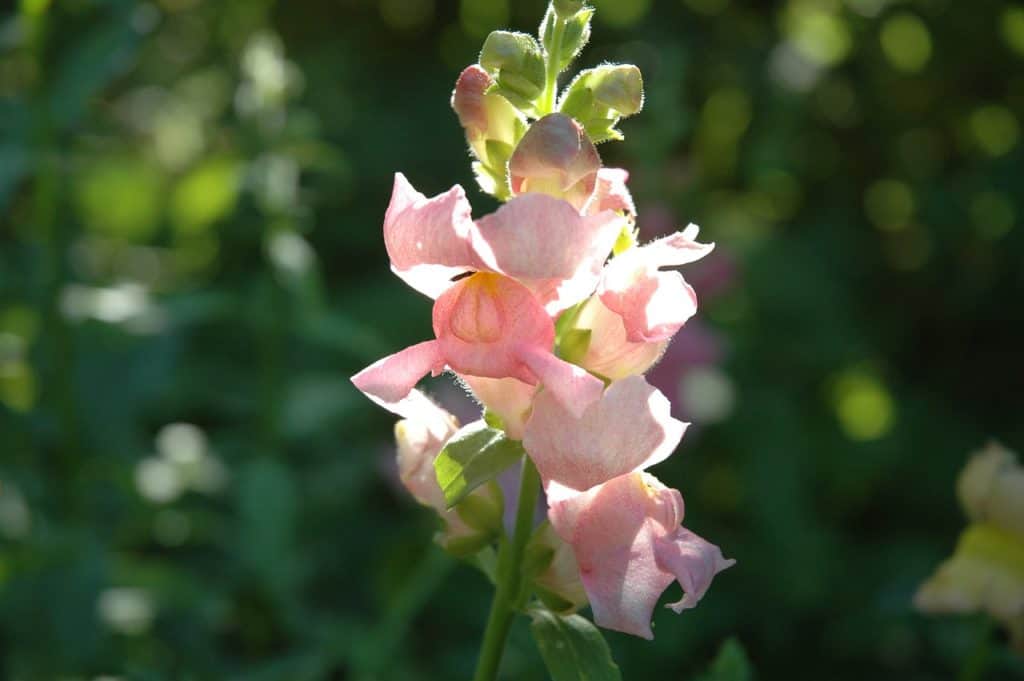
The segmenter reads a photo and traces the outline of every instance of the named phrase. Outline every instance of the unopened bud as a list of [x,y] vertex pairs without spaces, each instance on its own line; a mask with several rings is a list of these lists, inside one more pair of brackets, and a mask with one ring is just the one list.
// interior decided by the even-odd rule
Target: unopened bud
[[[569,13],[559,12],[555,6],[550,6],[541,24],[539,33],[542,44],[549,58],[557,58],[557,71],[561,72],[567,67],[589,41],[591,33],[591,22],[594,12],[592,8],[582,9],[582,3],[569,3],[579,8]],[[557,45],[555,45],[555,30],[557,24],[562,24],[562,33]]]
[[551,6],[558,15],[563,18],[571,17],[582,10],[585,3],[581,0],[553,0]]
[[582,208],[594,190],[601,161],[596,149],[579,124],[564,114],[551,114],[537,121],[529,128],[516,148],[509,162],[509,175],[513,193],[539,192],[566,199],[578,209]]
[[614,128],[621,118],[633,115],[641,110],[643,105],[643,86],[641,73],[636,66],[623,64],[617,65],[608,64],[581,72],[567,89],[560,103],[560,111],[579,120],[595,143],[611,139],[622,139],[622,133]]
[[483,190],[501,199],[508,197],[506,173],[508,160],[515,145],[526,129],[526,122],[521,113],[502,95],[488,91],[496,82],[480,65],[473,65],[466,68],[459,77],[452,95],[451,104],[465,130],[467,141],[478,162],[473,165]]
[[525,112],[532,110],[534,101],[541,95],[545,86],[545,66],[543,54],[536,40],[528,34],[503,31],[494,31],[488,35],[483,46],[479,60],[480,65],[496,79],[497,85],[495,90]]

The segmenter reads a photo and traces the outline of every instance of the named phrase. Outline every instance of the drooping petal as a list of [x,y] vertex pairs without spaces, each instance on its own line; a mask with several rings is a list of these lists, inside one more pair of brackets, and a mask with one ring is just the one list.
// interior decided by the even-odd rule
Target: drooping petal
[[660,566],[674,575],[684,591],[682,600],[665,605],[678,614],[697,605],[710,586],[713,578],[717,573],[735,564],[735,560],[724,558],[719,548],[683,527],[678,527],[675,532],[656,540],[656,557]]
[[635,342],[628,340],[623,317],[609,310],[598,296],[593,296],[582,308],[574,323],[574,328],[590,330],[590,337],[586,352],[578,363],[586,369],[614,381],[632,375],[643,374],[659,360],[668,345],[668,340]]
[[612,259],[604,269],[598,292],[605,306],[623,318],[628,340],[632,342],[651,342],[669,339],[697,311],[696,294],[678,272],[659,272],[657,268],[685,264],[701,258],[713,249],[713,244],[701,244],[695,241],[697,227],[691,224],[687,229],[638,248],[633,248]]
[[502,419],[505,431],[511,439],[522,440],[525,423],[530,411],[538,386],[529,384],[514,378],[505,378],[499,379],[464,375],[460,377],[479,402]]
[[647,383],[642,376],[631,376],[615,382],[578,417],[547,391],[538,395],[524,434],[524,446],[536,465],[552,502],[589,489],[619,476],[645,469],[664,460],[674,452],[688,425],[671,417],[671,405],[665,396]]
[[[549,509],[549,518],[556,533],[573,546],[582,581],[598,625],[649,639],[654,638],[650,625],[653,610],[662,592],[677,579],[685,589],[693,589],[682,601],[688,605],[707,590],[705,547],[678,526],[684,513],[682,499],[677,491],[666,488],[653,477],[642,473],[632,473],[614,479],[589,491],[552,504]],[[728,561],[712,561],[715,572],[732,564]]]
[[586,298],[596,287],[601,275],[601,268],[619,233],[622,218],[612,211],[606,211],[590,216],[582,216],[567,202],[542,194],[527,194],[512,199],[495,212],[478,220],[475,248],[486,268],[515,278],[533,290],[552,314]]
[[593,193],[601,163],[600,156],[581,125],[570,117],[558,112],[543,117],[532,124],[516,147],[509,161],[509,175],[513,192],[517,194],[536,192],[567,200],[576,210],[580,210]]
[[454,277],[476,268],[479,263],[472,246],[473,225],[470,205],[462,188],[456,185],[446,192],[429,199],[414,189],[402,173],[396,173],[391,201],[385,215],[383,231],[386,249],[394,272],[413,288],[434,299],[450,286]]
[[626,184],[629,176],[626,170],[618,168],[601,168],[597,173],[594,191],[583,210],[584,214],[595,214],[605,210],[621,211],[627,215],[632,216],[637,215],[635,205]]
[[355,386],[377,404],[403,417],[414,418],[422,414],[427,408],[422,401],[426,399],[420,392],[413,390],[417,382],[428,373],[439,374],[444,368],[445,361],[437,341],[425,341],[409,347],[375,362],[352,377],[351,380]]
[[536,346],[522,345],[517,350],[518,356],[544,386],[546,391],[558,402],[576,417],[581,416],[589,405],[600,399],[604,386],[602,381],[581,368],[557,357],[549,351]]

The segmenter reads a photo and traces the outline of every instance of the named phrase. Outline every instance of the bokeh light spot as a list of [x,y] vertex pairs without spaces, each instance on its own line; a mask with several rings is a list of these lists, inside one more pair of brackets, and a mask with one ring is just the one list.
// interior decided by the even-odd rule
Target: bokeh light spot
[[103,160],[84,170],[77,184],[77,200],[83,220],[90,229],[109,236],[129,241],[143,241],[149,239],[158,228],[162,205],[163,176],[153,165],[137,159],[123,158]]
[[1016,6],[1010,6],[1005,9],[1001,18],[1001,28],[1004,39],[1010,48],[1022,56],[1024,56],[1024,7]]
[[696,367],[686,372],[681,381],[679,390],[681,402],[687,416],[695,422],[707,424],[723,422],[732,412],[735,401],[735,390],[731,379],[717,367],[709,365]]
[[880,33],[880,40],[884,54],[891,64],[899,70],[911,73],[919,71],[926,65],[932,55],[932,42],[930,33],[923,21],[911,14],[902,13],[885,20]]
[[892,397],[883,383],[876,377],[862,370],[848,370],[839,376],[835,382],[833,396],[837,418],[840,426],[846,436],[855,441],[869,441],[881,438],[891,430],[894,420],[894,407]]
[[597,10],[595,15],[598,20],[610,26],[621,28],[632,26],[641,21],[650,10],[651,0],[593,0],[593,4]]
[[461,25],[466,33],[477,38],[483,38],[491,31],[501,28],[509,22],[509,9],[507,0],[461,0],[459,16]]
[[810,60],[822,66],[833,66],[845,59],[852,46],[852,40],[846,24],[841,17],[826,10],[821,4],[814,2],[790,3],[787,9],[783,23],[785,32],[797,51]]
[[866,191],[864,197],[864,207],[866,215],[877,228],[887,231],[897,231],[905,228],[908,222],[913,215],[915,204],[913,194],[907,184],[898,180],[890,179],[882,179],[873,183]]
[[97,605],[98,616],[110,629],[125,635],[137,635],[145,633],[150,627],[155,614],[154,605],[149,595],[141,589],[133,588],[111,588],[101,592]]
[[1007,153],[1017,144],[1019,137],[1019,126],[1013,113],[1006,107],[999,105],[987,105],[974,110],[969,119],[969,129],[977,144],[984,152],[993,157],[1001,156]]
[[434,0],[381,0],[379,8],[382,19],[391,28],[402,31],[411,31],[419,29],[429,24],[434,15]]
[[229,214],[234,207],[237,198],[240,170],[240,163],[231,159],[213,159],[205,162],[184,177],[175,188],[171,203],[171,215],[178,233],[192,234],[204,231],[217,221]]
[[984,238],[991,240],[999,239],[1010,231],[1014,224],[1015,218],[1015,213],[1013,205],[1009,197],[995,191],[988,191],[977,195],[971,202],[970,210],[972,221],[979,234]]
[[0,401],[13,411],[22,412],[27,412],[31,410],[35,403],[37,395],[37,387],[35,375],[31,367],[23,361],[13,361],[0,364]]

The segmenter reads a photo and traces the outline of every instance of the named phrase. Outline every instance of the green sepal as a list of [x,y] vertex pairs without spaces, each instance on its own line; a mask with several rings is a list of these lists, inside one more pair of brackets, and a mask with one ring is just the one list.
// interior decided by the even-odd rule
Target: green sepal
[[620,140],[624,137],[615,127],[621,118],[630,116],[640,111],[643,105],[643,88],[642,77],[637,66],[623,64],[608,64],[580,72],[565,90],[559,102],[559,110],[579,121],[595,144],[609,140]]
[[495,78],[496,84],[487,92],[496,92],[509,100],[512,104],[525,111],[533,110],[533,104],[543,92],[545,85],[545,65],[542,50],[536,39],[527,34],[507,31],[493,31],[486,39],[480,54],[479,64]]
[[461,520],[471,528],[487,534],[490,540],[496,538],[502,530],[503,506],[503,497],[500,486],[491,479],[485,485],[487,489],[485,494],[471,494],[462,499],[455,507],[456,512]]
[[622,681],[621,673],[611,656],[610,650],[600,631],[587,619],[579,615],[561,615],[546,609],[536,608],[529,613],[532,619],[531,631],[540,651],[552,681]]
[[735,638],[729,638],[722,644],[716,657],[712,663],[707,673],[699,677],[698,681],[753,681],[753,670],[743,647]]
[[482,417],[485,423],[490,427],[499,430],[505,430],[505,426],[503,418],[495,412],[485,407]]
[[594,12],[594,8],[583,8],[579,2],[579,9],[571,13],[559,13],[553,5],[549,7],[541,24],[539,34],[546,54],[551,58],[554,47],[554,30],[557,22],[564,22],[557,58],[557,72],[563,72],[582,50],[589,41],[591,34],[591,22]]
[[574,364],[580,364],[588,352],[592,334],[592,329],[573,328],[567,331],[561,335],[557,350],[557,354],[561,359]]
[[521,459],[524,452],[521,442],[509,439],[503,431],[488,426],[484,421],[480,420],[463,427],[451,437],[434,461],[435,473],[449,509],[454,506],[475,489]]

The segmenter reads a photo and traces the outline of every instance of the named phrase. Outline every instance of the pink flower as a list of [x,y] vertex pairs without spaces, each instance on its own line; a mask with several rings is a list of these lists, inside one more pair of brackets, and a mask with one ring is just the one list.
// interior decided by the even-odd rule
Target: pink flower
[[678,272],[661,272],[660,267],[684,265],[702,258],[713,249],[713,244],[701,244],[695,241],[699,228],[691,224],[685,230],[654,241],[644,246],[630,249],[611,260],[604,270],[598,293],[605,307],[621,316],[625,327],[627,339],[632,342],[655,342],[669,339],[697,311],[697,295]]
[[681,526],[684,508],[680,492],[665,487],[652,476],[644,473],[633,473],[618,477],[588,491],[553,504],[548,515],[556,532],[573,547],[581,578],[598,625],[649,639],[654,638],[650,624],[653,610],[662,592],[675,580],[684,589],[684,598],[667,606],[678,613],[697,604],[709,587],[715,574],[733,565],[735,561],[725,559],[718,548]]
[[688,425],[670,417],[670,402],[640,376],[632,376],[615,382],[580,415],[575,416],[552,395],[544,391],[536,397],[533,411],[526,425],[523,444],[541,475],[549,501],[556,502],[588,490],[616,477],[645,469],[668,458],[678,445]]
[[648,342],[628,340],[623,319],[620,315],[608,309],[598,296],[594,295],[584,303],[574,322],[574,328],[590,330],[589,342],[586,352],[578,360],[579,365],[594,373],[613,381],[632,375],[642,375],[661,358],[670,340]]
[[447,367],[459,374],[489,378],[514,378],[530,385],[541,384],[573,413],[581,412],[602,394],[603,383],[583,370],[552,355],[554,323],[528,288],[508,277],[488,272],[479,272],[455,283],[436,300],[433,313],[435,340],[419,343],[382,359],[355,375],[352,380],[356,387],[383,406],[405,416],[406,402],[416,383],[427,373],[437,375]]
[[435,298],[452,286],[454,277],[476,270],[504,274],[518,280],[536,294],[549,312],[554,314],[586,298],[597,286],[603,265],[619,233],[621,217],[611,210],[604,210],[592,215],[582,216],[567,202],[542,194],[528,194],[513,198],[495,212],[474,223],[465,193],[459,186],[430,199],[413,189],[404,176],[398,172],[384,223],[385,244],[394,272],[416,290]]

